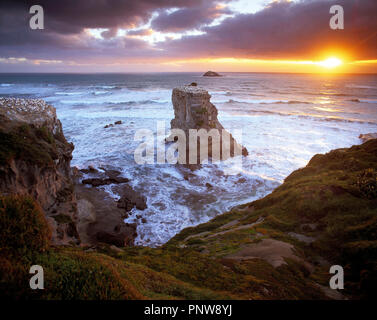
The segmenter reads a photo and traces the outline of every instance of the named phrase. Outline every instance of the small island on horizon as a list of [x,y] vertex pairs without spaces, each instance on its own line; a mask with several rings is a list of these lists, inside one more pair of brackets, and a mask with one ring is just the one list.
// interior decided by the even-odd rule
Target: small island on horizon
[[223,76],[218,73],[213,71],[208,71],[204,73],[203,76],[206,77],[220,77]]

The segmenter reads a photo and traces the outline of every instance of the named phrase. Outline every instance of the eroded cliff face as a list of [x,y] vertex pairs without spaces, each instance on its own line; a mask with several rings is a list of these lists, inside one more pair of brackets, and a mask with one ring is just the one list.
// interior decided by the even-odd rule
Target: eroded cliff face
[[77,208],[73,185],[70,173],[70,162],[72,158],[73,144],[67,142],[64,136],[61,123],[57,118],[55,109],[41,100],[29,99],[0,98],[0,194],[5,195],[12,194],[29,195],[38,201],[44,212],[52,232],[52,241],[56,244],[67,244],[71,242],[78,243],[79,239],[76,228]]
[[[227,158],[232,157],[236,154],[235,149],[244,156],[248,155],[247,149],[238,144],[231,134],[227,132],[217,118],[218,114],[218,110],[216,108],[210,101],[211,96],[205,89],[191,85],[175,88],[172,93],[172,101],[174,108],[175,117],[171,122],[171,129],[181,129],[186,133],[187,148],[188,150],[189,132],[190,129],[203,129],[209,132],[214,128],[218,131],[220,138],[220,157],[223,161]],[[210,138],[208,145],[208,156],[212,158],[212,141]],[[229,134],[229,143],[224,143],[222,138],[224,133],[227,138]],[[198,142],[198,151],[199,149],[199,140]]]

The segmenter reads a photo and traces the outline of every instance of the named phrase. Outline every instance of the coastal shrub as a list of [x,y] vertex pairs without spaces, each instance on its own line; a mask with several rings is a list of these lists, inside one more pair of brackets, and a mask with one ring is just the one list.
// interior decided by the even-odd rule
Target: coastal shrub
[[26,124],[23,124],[9,132],[0,129],[0,164],[5,165],[9,163],[12,159],[19,159],[29,163],[36,164],[40,166],[52,164],[54,159],[57,159],[57,150],[52,138],[49,135],[46,129],[37,129]]
[[377,171],[372,168],[367,168],[369,169],[364,170],[358,175],[356,183],[359,189],[364,196],[369,199],[376,199],[377,197]]
[[49,247],[51,235],[50,231],[43,213],[40,207],[33,199],[28,196],[22,196],[15,195],[11,196],[0,196],[0,248],[3,250],[13,252],[24,253],[28,251],[44,251]]
[[84,300],[135,299],[139,299],[144,297],[128,281],[120,276],[117,269],[124,267],[121,263],[118,263],[112,258],[97,254],[90,254],[77,249],[53,249],[46,253],[40,255],[34,259],[35,263],[43,266],[45,274],[45,283],[44,298],[51,299],[62,299],[69,300],[73,299]]

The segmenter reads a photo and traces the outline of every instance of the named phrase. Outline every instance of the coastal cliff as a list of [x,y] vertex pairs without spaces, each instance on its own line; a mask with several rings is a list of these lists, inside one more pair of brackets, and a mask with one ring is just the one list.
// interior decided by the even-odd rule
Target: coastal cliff
[[72,241],[77,244],[79,238],[76,228],[77,214],[76,201],[73,188],[73,184],[70,174],[70,162],[72,158],[73,144],[67,142],[64,136],[61,123],[57,118],[55,109],[42,100],[30,99],[24,99],[0,98],[0,194],[9,194],[28,195],[35,199],[43,209],[52,232],[52,241],[56,244],[66,244]]
[[[246,156],[248,153],[247,149],[238,144],[231,134],[227,132],[217,118],[218,114],[218,110],[216,108],[210,101],[211,96],[206,90],[197,86],[189,85],[173,89],[172,96],[172,100],[175,118],[171,120],[171,129],[180,129],[184,131],[186,135],[186,149],[188,154],[189,148],[189,130],[194,129],[198,130],[203,129],[207,132],[209,132],[213,129],[217,130],[219,137],[219,145],[220,159],[224,160],[235,155],[237,150],[239,154]],[[212,150],[212,138],[208,142],[208,157],[213,157]],[[223,143],[223,134],[229,135],[229,143]],[[198,155],[200,148],[200,141],[198,141]]]
[[[30,196],[41,207],[51,232],[51,243],[57,245],[95,245],[100,242],[118,246],[133,245],[133,241],[136,236],[136,226],[123,223],[124,210],[118,208],[116,202],[108,197],[104,191],[93,188],[86,188],[77,176],[72,174],[70,164],[74,147],[72,143],[68,143],[63,133],[61,122],[57,118],[55,109],[42,100],[27,99],[0,98],[0,195],[5,196],[15,195],[22,196]],[[112,176],[107,180],[112,183],[125,183],[128,179]],[[125,185],[126,196],[134,191]]]

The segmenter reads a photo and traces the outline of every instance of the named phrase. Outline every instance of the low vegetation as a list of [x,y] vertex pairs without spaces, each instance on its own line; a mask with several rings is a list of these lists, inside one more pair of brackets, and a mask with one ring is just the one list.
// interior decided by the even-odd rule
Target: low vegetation
[[4,128],[0,128],[0,165],[5,165],[14,159],[22,159],[28,163],[36,164],[39,166],[51,165],[57,157],[56,142],[54,137],[50,134],[46,128],[37,128],[27,124],[21,124],[17,127],[13,128],[10,130],[5,130]]
[[[346,149],[335,150],[325,155],[315,155],[305,168],[299,169],[286,178],[285,182],[265,198],[237,207],[204,224],[183,230],[162,247],[157,248],[135,247],[120,249],[104,245],[96,248],[64,247],[49,247],[49,230],[39,207],[28,197],[5,196],[0,198],[0,293],[9,297],[27,299],[297,299],[330,299],[325,289],[330,278],[329,267],[334,264],[343,265],[345,272],[345,288],[341,293],[348,298],[360,298],[371,297],[377,285],[377,198],[376,194],[377,170],[377,140],[370,140],[362,145]],[[41,264],[45,271],[45,290],[30,290],[28,283],[30,276],[28,272],[32,264]],[[278,266],[271,262],[271,247],[266,246],[271,243],[275,244],[276,258],[282,261]]]

